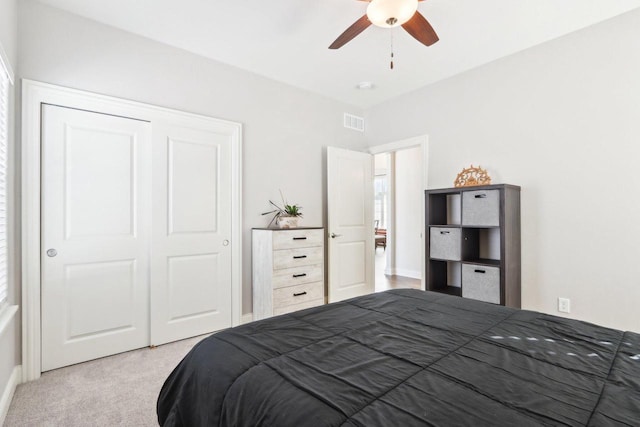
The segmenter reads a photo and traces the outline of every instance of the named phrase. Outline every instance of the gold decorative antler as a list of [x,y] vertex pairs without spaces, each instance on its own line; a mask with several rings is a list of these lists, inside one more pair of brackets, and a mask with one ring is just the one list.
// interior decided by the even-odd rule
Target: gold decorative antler
[[483,185],[487,185],[491,184],[491,179],[488,174],[486,170],[479,167],[474,167],[472,164],[471,167],[463,169],[457,176],[454,182],[454,187],[461,187]]

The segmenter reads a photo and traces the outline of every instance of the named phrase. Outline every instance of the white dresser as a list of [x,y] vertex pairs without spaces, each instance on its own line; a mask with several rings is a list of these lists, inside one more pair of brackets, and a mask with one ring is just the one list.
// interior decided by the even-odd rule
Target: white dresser
[[324,304],[324,228],[269,229],[256,229],[252,230],[253,319],[257,320]]

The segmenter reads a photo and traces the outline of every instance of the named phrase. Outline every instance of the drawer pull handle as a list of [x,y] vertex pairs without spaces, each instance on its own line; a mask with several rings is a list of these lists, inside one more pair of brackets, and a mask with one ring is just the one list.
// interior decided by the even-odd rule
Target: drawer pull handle
[[450,234],[450,231],[440,231],[440,234],[444,235],[449,234]]
[[484,270],[478,269],[473,270],[477,273],[481,273],[483,274],[487,272]]
[[293,237],[294,242],[296,240],[305,240],[308,238],[306,237]]
[[293,277],[294,278],[304,277],[308,275],[305,273],[301,273],[303,274],[294,274]]
[[304,292],[296,293],[293,294],[294,297],[306,295],[307,293],[305,290]]
[[475,195],[474,198],[478,199],[479,198],[485,198],[488,196],[485,194],[477,194],[479,195]]
[[306,255],[302,255],[300,256],[293,256],[293,259],[303,259],[308,257]]

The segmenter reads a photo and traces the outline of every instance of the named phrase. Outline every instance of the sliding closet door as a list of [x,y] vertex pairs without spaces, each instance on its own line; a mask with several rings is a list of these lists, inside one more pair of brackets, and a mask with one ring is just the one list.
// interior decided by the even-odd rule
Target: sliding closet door
[[183,124],[153,123],[153,212],[151,287],[151,344],[156,345],[225,328],[231,326],[231,155],[232,138],[228,129],[210,121],[185,119]]
[[42,371],[48,370],[149,345],[149,252],[148,248],[150,207],[150,126],[148,122],[55,106],[45,105],[42,111],[42,288]]

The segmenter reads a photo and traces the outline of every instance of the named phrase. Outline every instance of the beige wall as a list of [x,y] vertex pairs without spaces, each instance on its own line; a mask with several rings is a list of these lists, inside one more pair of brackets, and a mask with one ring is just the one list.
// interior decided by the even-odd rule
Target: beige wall
[[636,194],[640,184],[638,169],[640,151],[640,9],[602,23],[489,64],[377,106],[366,113],[369,144],[375,145],[428,133],[430,144],[428,181],[430,188],[451,187],[458,172],[472,163],[487,168],[495,183],[510,183],[522,186],[522,204],[523,308],[557,314],[557,297],[571,298],[572,317],[640,333],[638,306],[640,299],[640,265],[638,261],[640,236],[640,199]]
[[19,63],[21,77],[240,122],[243,126],[243,312],[251,312],[251,273],[250,228],[268,225],[268,219],[259,214],[269,209],[268,199],[278,200],[280,188],[289,201],[302,205],[306,225],[320,225],[324,223],[325,195],[325,147],[330,145],[344,148],[363,149],[366,145],[363,134],[342,127],[343,112],[362,114],[361,110],[281,83],[122,31],[28,0],[21,3],[19,17]]
[[0,0],[0,43],[11,64],[11,66],[15,68],[17,61],[17,18],[18,0]]
[[394,272],[399,275],[417,278],[422,277],[422,239],[421,235],[424,227],[422,221],[422,204],[424,204],[422,166],[423,159],[421,147],[407,149],[395,151],[395,165],[394,169],[395,175],[395,234],[392,238],[395,249]]

